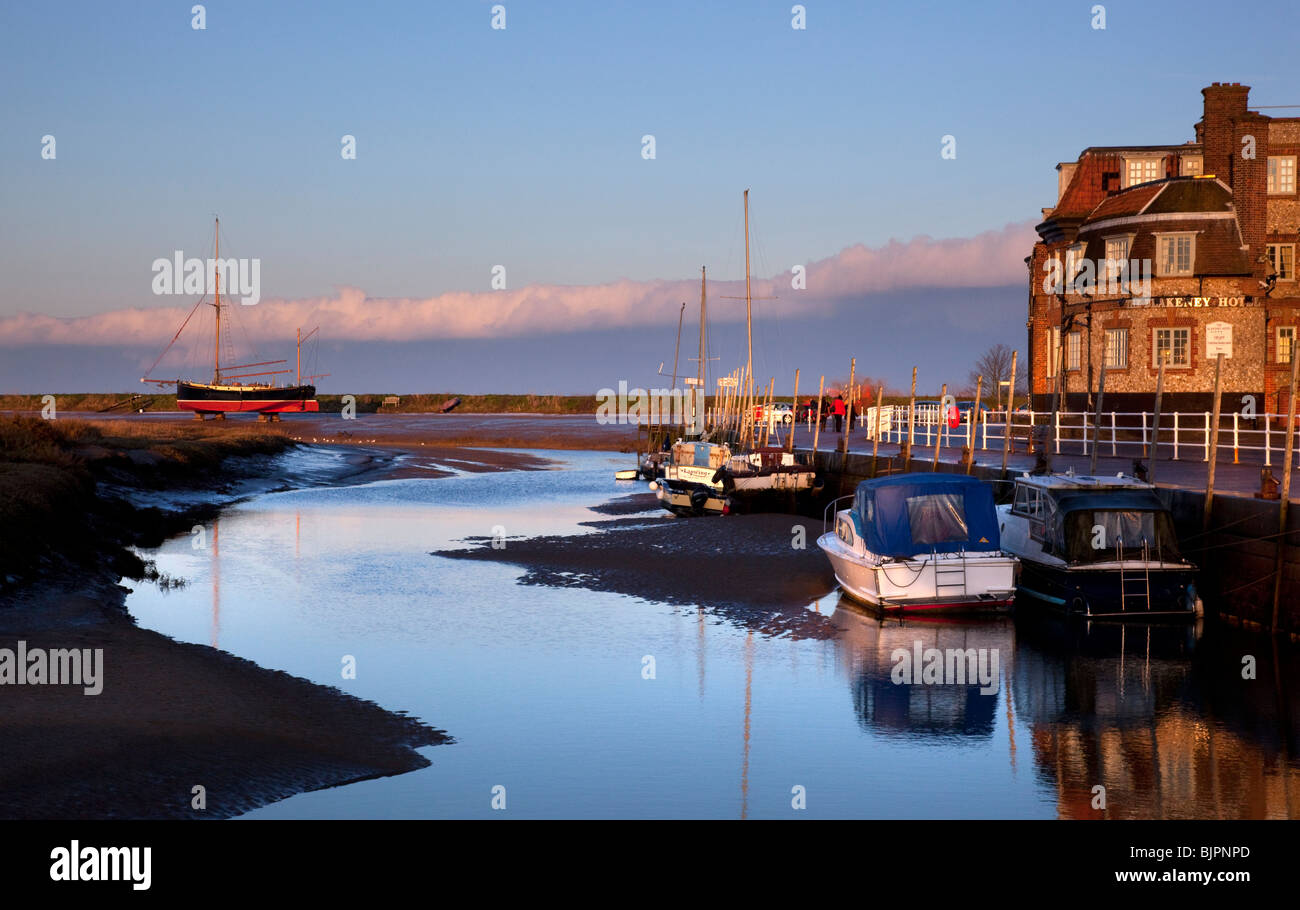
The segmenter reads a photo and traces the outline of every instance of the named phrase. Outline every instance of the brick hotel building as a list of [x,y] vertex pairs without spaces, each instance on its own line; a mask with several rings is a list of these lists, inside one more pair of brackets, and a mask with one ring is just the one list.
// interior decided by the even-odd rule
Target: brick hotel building
[[[1076,161],[1058,164],[1058,199],[1036,228],[1039,238],[1030,257],[1029,374],[1034,409],[1047,410],[1057,383],[1058,361],[1063,360],[1066,395],[1063,410],[1087,409],[1105,361],[1105,409],[1121,411],[1151,410],[1156,389],[1159,358],[1166,357],[1163,410],[1206,411],[1212,408],[1215,361],[1209,350],[1226,350],[1222,384],[1225,411],[1240,409],[1241,395],[1255,395],[1258,412],[1286,413],[1290,369],[1300,317],[1300,284],[1297,280],[1297,247],[1300,243],[1300,198],[1297,194],[1297,160],[1300,155],[1300,117],[1269,117],[1248,109],[1249,86],[1216,83],[1203,89],[1203,114],[1192,142],[1176,145],[1085,148]],[[1120,262],[1150,260],[1149,284],[1142,284],[1130,270],[1128,285],[1120,287]],[[1065,282],[1088,273],[1085,260],[1091,261],[1097,283],[1053,284],[1047,280],[1054,272]]]

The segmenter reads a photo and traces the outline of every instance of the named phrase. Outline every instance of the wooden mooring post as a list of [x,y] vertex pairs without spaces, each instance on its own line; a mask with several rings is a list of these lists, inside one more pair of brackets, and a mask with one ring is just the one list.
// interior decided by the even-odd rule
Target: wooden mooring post
[[813,451],[815,460],[818,449],[818,444],[821,422],[824,393],[824,373],[819,380],[819,391],[817,400],[816,419],[814,426]]
[[1211,522],[1214,494],[1221,407],[1221,387],[1223,360],[1223,355],[1221,351],[1216,358],[1216,368],[1214,394],[1208,452],[1207,479],[1202,530],[1208,532]]
[[914,438],[915,418],[914,414],[917,382],[917,367],[914,366],[912,372],[908,417],[908,430],[904,463],[904,472],[910,471]]
[[975,446],[978,439],[979,416],[981,411],[982,405],[981,401],[983,384],[983,376],[979,375],[977,379],[977,387],[970,420],[968,424],[968,449],[965,460],[965,474],[969,475],[973,466]]
[[1285,567],[1285,557],[1290,489],[1294,451],[1297,383],[1297,368],[1300,362],[1293,349],[1291,359],[1291,370],[1288,401],[1287,434],[1285,442],[1285,458],[1281,488],[1281,499],[1279,505],[1279,534],[1277,546],[1275,578],[1271,622],[1271,627],[1274,632],[1279,631],[1279,618],[1283,578]]
[[1100,435],[1100,423],[1104,399],[1106,372],[1106,364],[1104,356],[1099,376],[1097,401],[1094,416],[1089,472],[1092,476],[1096,474],[1098,451]]
[[1149,452],[1149,465],[1147,480],[1154,485],[1158,455],[1158,444],[1165,368],[1168,357],[1167,352],[1160,360],[1157,382],[1157,387],[1154,405],[1153,422],[1151,441]]
[[800,371],[797,367],[795,376],[794,389],[792,399],[791,422],[789,432],[789,437],[787,447],[789,452],[794,453],[794,436],[797,425],[798,399],[798,392],[800,375]]
[[[1004,439],[1001,470],[1004,478],[1006,473],[1012,435],[1012,422],[1015,382],[1018,351],[1013,351],[1009,383],[1004,432]],[[1032,426],[1030,431],[1032,436]]]
[[853,390],[855,382],[856,358],[851,358],[851,367],[848,388],[845,393],[849,396],[846,406],[846,421],[840,443],[841,454],[846,458],[851,430],[852,410]]
[[940,448],[943,436],[942,430],[944,422],[946,422],[946,415],[942,413],[943,409],[943,402],[947,395],[947,383],[943,383],[940,398],[939,412],[936,417],[935,426],[935,441],[932,467],[932,471],[937,471],[937,467],[939,460]]
[[872,478],[876,477],[877,471],[877,460],[882,418],[883,384],[878,387],[878,391],[873,439],[872,463],[871,476]]

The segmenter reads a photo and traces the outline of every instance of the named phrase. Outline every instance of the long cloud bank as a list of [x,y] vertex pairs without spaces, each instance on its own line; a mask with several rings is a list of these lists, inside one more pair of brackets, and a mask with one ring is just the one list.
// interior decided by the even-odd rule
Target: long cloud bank
[[[425,339],[482,338],[657,325],[676,315],[680,302],[698,300],[698,279],[639,281],[624,280],[595,286],[538,285],[486,292],[451,292],[428,298],[371,298],[358,288],[344,287],[330,297],[287,299],[268,297],[255,306],[240,306],[239,324],[254,339],[291,339],[297,328],[319,324],[327,335],[354,340],[407,342]],[[857,245],[806,266],[805,289],[792,288],[792,272],[750,282],[755,297],[777,297],[761,306],[795,307],[809,314],[825,312],[841,302],[884,291],[923,287],[994,287],[1026,281],[1024,259],[1035,239],[1031,221],[968,238],[937,240],[923,236],[874,248]],[[195,303],[193,297],[183,306],[122,309],[74,319],[28,312],[0,319],[0,345],[165,345]],[[709,282],[709,296],[744,295],[743,281]],[[709,314],[719,322],[743,320],[743,306],[714,305]]]

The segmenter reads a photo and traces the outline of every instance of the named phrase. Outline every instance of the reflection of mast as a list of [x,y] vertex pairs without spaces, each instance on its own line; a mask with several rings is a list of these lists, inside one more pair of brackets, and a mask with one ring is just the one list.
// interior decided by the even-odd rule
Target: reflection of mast
[[747,633],[745,648],[745,659],[746,675],[744,716],[743,759],[741,782],[742,807],[741,816],[742,820],[747,818],[748,774],[750,746],[750,729],[752,694],[753,656],[753,632],[751,628]]
[[702,700],[704,696],[705,674],[705,631],[704,612],[703,608],[697,606],[697,615],[698,619],[697,630],[697,671],[699,696]]
[[210,643],[213,648],[217,648],[220,628],[219,599],[219,546],[218,542],[219,520],[214,518],[212,544],[212,557],[210,567],[212,578],[212,620],[210,636]]
[[1014,652],[1014,647],[1009,650],[1008,660],[1003,663],[1003,672],[1002,689],[1006,703],[1009,744],[1009,756],[1011,768],[1014,775],[1016,766],[1015,721],[1013,706],[1012,687]]

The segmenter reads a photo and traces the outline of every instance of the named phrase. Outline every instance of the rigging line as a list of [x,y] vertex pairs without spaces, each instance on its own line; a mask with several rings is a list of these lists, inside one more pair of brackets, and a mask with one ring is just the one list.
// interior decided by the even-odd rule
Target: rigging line
[[147,378],[157,366],[170,349],[195,313],[200,305],[206,297],[205,294],[194,306],[187,317],[163,351],[146,372],[144,377]]

